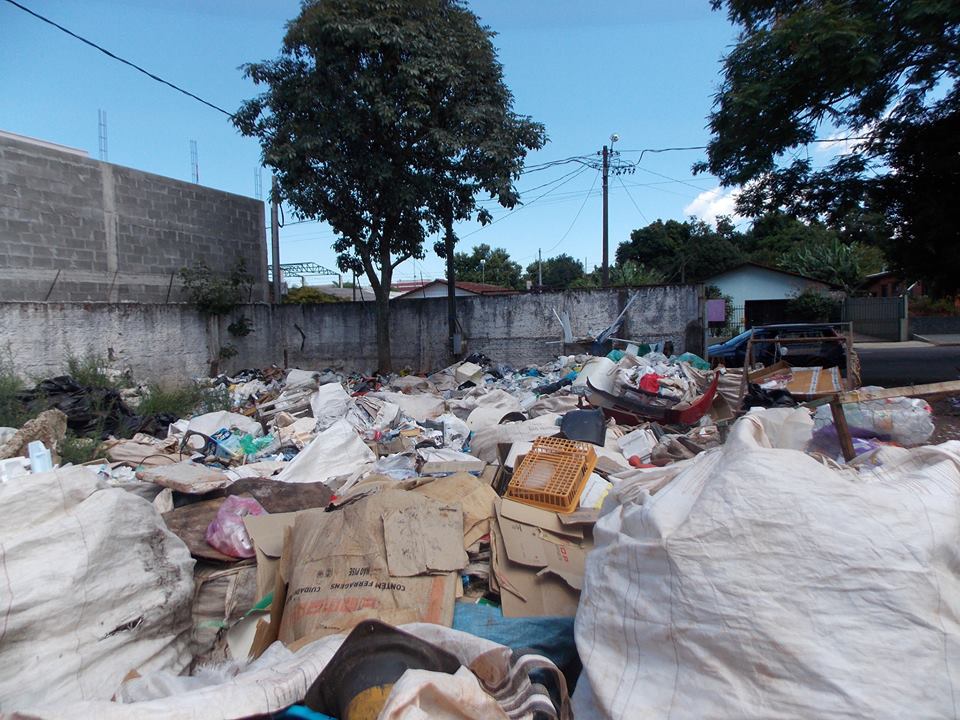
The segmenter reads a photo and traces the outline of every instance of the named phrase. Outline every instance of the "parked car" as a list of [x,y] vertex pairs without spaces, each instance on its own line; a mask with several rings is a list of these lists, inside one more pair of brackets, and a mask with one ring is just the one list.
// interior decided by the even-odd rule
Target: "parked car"
[[[708,347],[707,355],[712,364],[722,364],[728,367],[743,367],[748,341],[753,337],[752,362],[770,365],[782,359],[791,365],[805,367],[814,366],[839,367],[842,373],[846,373],[846,356],[844,343],[838,341],[818,340],[813,338],[841,337],[835,325],[826,324],[779,324],[752,328],[722,343]],[[778,343],[780,339],[812,338],[810,343]]]

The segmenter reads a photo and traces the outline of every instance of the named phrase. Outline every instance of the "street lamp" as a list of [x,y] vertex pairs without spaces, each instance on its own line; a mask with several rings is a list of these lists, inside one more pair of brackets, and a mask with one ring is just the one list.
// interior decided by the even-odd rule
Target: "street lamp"
[[481,258],[480,263],[481,267],[482,283],[485,284],[485,268],[486,260]]

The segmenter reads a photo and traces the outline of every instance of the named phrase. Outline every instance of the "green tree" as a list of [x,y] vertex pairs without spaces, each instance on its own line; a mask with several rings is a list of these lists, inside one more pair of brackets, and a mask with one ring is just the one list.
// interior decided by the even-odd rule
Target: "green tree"
[[[504,84],[491,39],[492,35],[459,0],[306,0],[298,17],[289,23],[278,59],[244,66],[246,75],[267,91],[243,104],[233,120],[242,134],[260,138],[264,163],[274,169],[280,196],[290,204],[298,217],[326,220],[339,236],[334,244],[340,270],[366,274],[377,300],[378,368],[390,370],[389,293],[395,268],[408,258],[422,258],[426,233],[443,227],[452,249],[452,222],[470,218],[476,210],[474,196],[482,190],[508,208],[519,202],[515,186],[527,149],[541,147],[545,139],[542,126],[512,112],[512,97]],[[476,213],[481,223],[489,220],[489,212]]]
[[[570,288],[573,283],[584,276],[583,263],[566,254],[544,260],[542,264],[542,286],[546,288],[561,290]],[[535,261],[527,266],[527,275],[534,285],[538,285],[539,271],[539,263]]]
[[838,238],[837,233],[821,223],[816,222],[806,223],[796,218],[781,212],[769,212],[755,219],[751,227],[738,238],[737,243],[746,256],[752,261],[773,266],[777,264],[784,255],[805,246],[830,243]]
[[[784,2],[780,0],[712,0],[713,9],[725,8],[731,21],[743,28],[737,44],[724,60],[724,76],[709,122],[713,136],[707,150],[707,160],[694,167],[717,175],[725,186],[744,186],[737,203],[740,214],[755,216],[774,209],[810,219],[821,218],[841,233],[866,230],[876,240],[890,229],[880,218],[890,218],[897,232],[889,238],[888,256],[904,269],[929,279],[943,291],[957,287],[960,253],[956,225],[943,217],[943,210],[952,206],[958,184],[955,159],[960,148],[960,91],[957,84],[960,68],[960,4],[942,0],[823,0],[819,2]],[[838,131],[841,136],[858,138],[851,152],[839,154],[825,168],[815,169],[809,155],[796,152],[815,139]]]
[[868,250],[858,243],[845,244],[837,238],[798,245],[780,257],[777,264],[784,269],[840,286],[848,293],[852,293],[859,287],[867,273],[865,266]]
[[458,252],[454,255],[454,265],[455,275],[457,279],[475,282],[484,282],[520,290],[524,286],[521,278],[522,269],[519,264],[511,260],[508,252],[500,247],[492,249],[489,245],[482,244],[473,247],[470,254]]
[[630,240],[619,245],[616,252],[617,265],[623,265],[628,262],[635,262],[650,270],[658,271],[668,282],[698,282],[734,266],[746,259],[735,243],[735,234],[728,224],[722,225],[723,235],[702,221],[693,219],[683,222],[672,220],[665,221],[658,220],[644,227],[633,231]]
[[[609,278],[611,287],[636,287],[646,285],[662,284],[666,282],[666,276],[661,272],[630,260],[620,264],[616,264],[610,268]],[[602,287],[602,276],[598,268],[573,282],[571,287],[578,288],[597,288]]]

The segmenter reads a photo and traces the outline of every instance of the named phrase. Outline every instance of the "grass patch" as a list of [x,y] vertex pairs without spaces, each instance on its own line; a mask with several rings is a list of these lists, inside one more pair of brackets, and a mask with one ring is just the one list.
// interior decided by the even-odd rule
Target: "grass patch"
[[24,383],[15,370],[12,357],[12,352],[8,346],[5,351],[0,353],[0,426],[19,428],[30,418],[26,410],[16,397],[17,393],[24,389]]
[[70,463],[77,465],[83,464],[98,458],[98,451],[101,443],[99,439],[95,438],[79,437],[70,432],[62,442],[59,453],[61,466]]
[[90,353],[79,357],[68,352],[67,361],[68,374],[81,385],[96,388],[118,389],[131,386],[130,381],[122,376],[118,377],[108,371],[108,361],[101,356]]
[[144,416],[156,414],[169,413],[181,418],[188,418],[194,415],[222,410],[229,410],[231,406],[229,391],[224,387],[203,389],[195,384],[171,387],[152,383],[137,408],[137,413]]

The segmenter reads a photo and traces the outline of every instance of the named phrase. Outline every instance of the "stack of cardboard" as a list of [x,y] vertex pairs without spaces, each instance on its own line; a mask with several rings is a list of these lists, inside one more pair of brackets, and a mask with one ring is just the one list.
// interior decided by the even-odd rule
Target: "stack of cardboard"
[[493,530],[492,547],[492,573],[491,584],[495,584],[500,593],[504,617],[553,616],[574,616],[577,610],[587,554],[593,545],[590,527],[596,518],[596,514],[579,512],[564,515],[533,507],[507,499],[497,500],[496,514],[497,521]]

